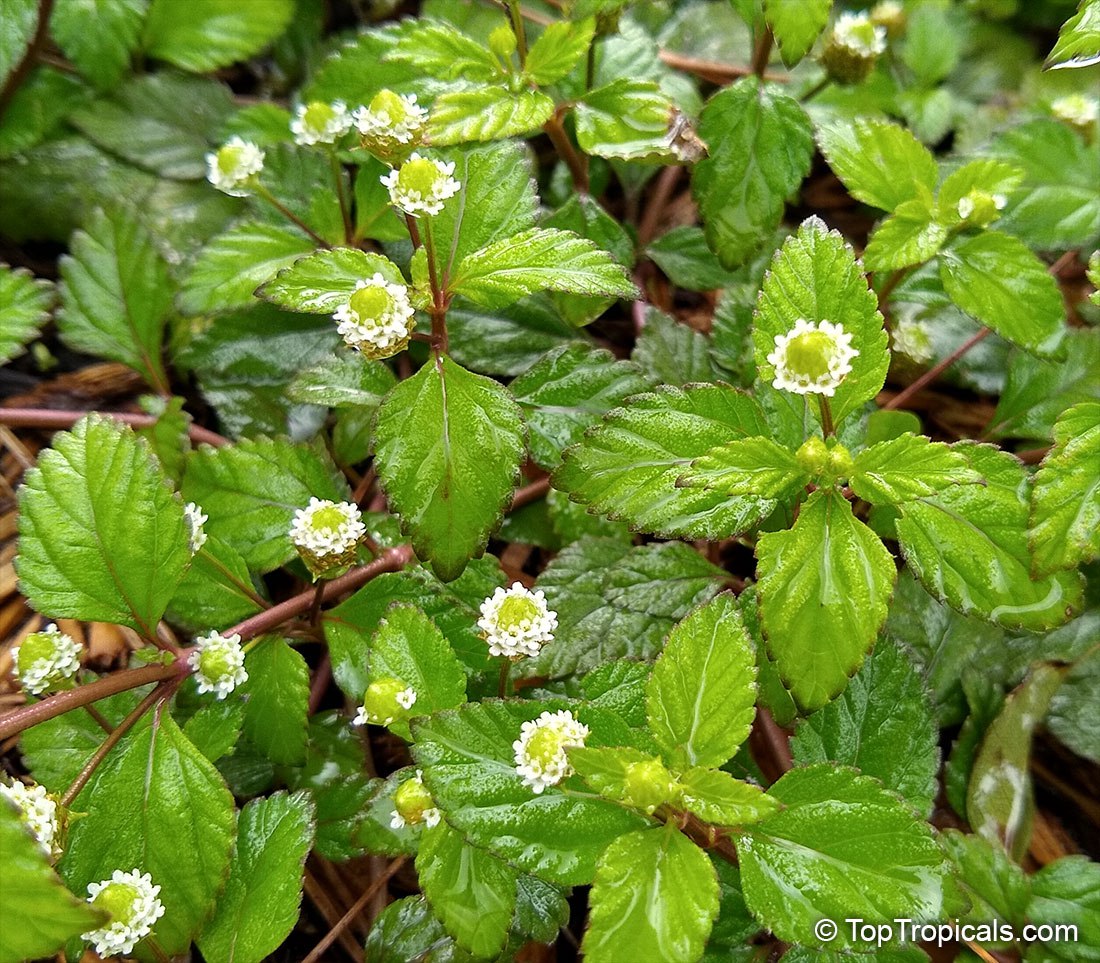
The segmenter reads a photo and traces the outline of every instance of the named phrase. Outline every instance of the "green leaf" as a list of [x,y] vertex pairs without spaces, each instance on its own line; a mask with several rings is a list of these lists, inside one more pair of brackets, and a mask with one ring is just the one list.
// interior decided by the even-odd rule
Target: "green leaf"
[[453,80],[462,79],[474,84],[499,81],[501,72],[498,62],[489,49],[441,20],[421,19],[411,24],[392,48],[385,53],[384,60],[414,67],[418,72],[442,79]]
[[380,181],[389,169],[380,161],[372,157],[357,167],[354,180],[355,238],[368,238],[380,241],[392,241],[403,240],[408,237],[407,228],[390,201],[388,190]]
[[591,730],[587,745],[619,745],[633,742],[632,732],[611,712],[568,702],[503,702],[488,700],[413,721],[414,755],[434,798],[444,812],[448,823],[463,833],[471,844],[489,849],[512,864],[552,882],[575,886],[592,881],[598,856],[613,839],[644,824],[644,818],[607,801],[562,792],[552,787],[536,796],[515,770],[513,742],[518,738],[523,722],[537,717],[541,712],[567,708]]
[[234,106],[229,89],[215,80],[165,72],[132,78],[110,97],[80,107],[69,116],[69,121],[97,145],[139,167],[167,177],[187,180],[205,178],[207,171],[206,155],[210,141],[218,137]]
[[1040,356],[1060,356],[1065,328],[1065,306],[1056,281],[1037,257],[1018,238],[988,230],[948,248],[940,254],[941,278],[946,292],[960,308],[1010,341]]
[[780,806],[772,797],[767,795],[758,787],[734,778],[730,773],[720,770],[698,767],[690,769],[679,776],[680,804],[707,822],[722,826],[740,826],[755,822],[776,811]]
[[26,472],[19,500],[19,556],[15,564],[22,591],[33,609],[51,617],[119,623],[151,637],[190,561],[189,539],[180,500],[171,493],[145,442],[136,438],[131,429],[108,417],[92,414],[78,422],[71,431],[56,434],[51,449],[41,452],[37,467]]
[[765,435],[770,430],[753,399],[723,384],[660,389],[653,393],[635,396],[627,406],[610,411],[602,424],[588,430],[580,444],[566,451],[562,465],[552,475],[552,485],[600,514],[630,523],[634,529],[670,537],[719,539],[747,530],[769,515],[776,503],[750,495],[733,501],[720,493],[676,488],[675,482],[693,460],[732,438]]
[[50,32],[67,58],[99,89],[111,88],[127,72],[133,52],[137,49],[148,4],[147,0],[98,0],[91,11],[81,0],[60,0],[50,18]]
[[796,765],[831,762],[855,767],[864,775],[878,777],[887,788],[895,790],[923,815],[930,816],[938,787],[936,777],[939,767],[938,732],[922,678],[899,647],[882,639],[838,699],[809,716],[801,723],[791,745]]
[[191,315],[225,311],[254,304],[256,289],[301,257],[314,251],[315,244],[297,229],[250,221],[239,224],[213,239],[204,249],[191,268],[179,296],[180,310]]
[[392,371],[381,362],[369,360],[357,351],[343,351],[326,361],[303,370],[286,389],[287,395],[297,401],[339,408],[375,409],[397,382]]
[[877,443],[857,454],[850,478],[851,486],[856,495],[873,504],[893,504],[931,495],[955,485],[981,483],[981,475],[970,467],[964,454],[943,443],[932,442],[926,436],[907,432],[889,440]]
[[718,909],[718,884],[715,871],[704,852],[670,826],[630,832],[615,840],[600,859],[590,897],[590,916],[581,951],[590,963],[616,963],[625,959],[688,963],[700,959]]
[[938,167],[932,153],[904,128],[896,124],[875,120],[858,120],[853,124],[830,124],[819,132],[819,144],[830,166],[855,198],[880,209],[893,212],[905,201],[930,199],[938,181]]
[[[891,215],[882,221],[873,232],[863,256],[864,264],[869,270],[878,271],[883,270],[892,271],[922,263],[935,255],[949,236],[948,228],[936,218],[927,197],[901,202]],[[955,219],[959,219],[956,210]]]
[[1100,555],[1100,403],[1086,403],[1070,408],[1060,416],[1054,427],[1055,445],[1044,459],[1036,476],[1031,498],[1029,545],[1033,555],[1032,572],[1038,575],[1048,575],[1055,570],[1074,567]]
[[733,441],[713,449],[705,455],[694,460],[689,468],[677,481],[678,486],[720,491],[732,496],[753,494],[772,499],[785,499],[795,494],[810,481],[810,477],[791,451],[766,437],[761,436]]
[[1082,0],[1077,11],[1062,27],[1056,43],[1043,66],[1048,69],[1083,68],[1100,62],[1100,0]]
[[201,707],[184,725],[183,734],[207,759],[214,763],[223,757],[233,753],[240,738],[244,715],[244,706],[241,701],[215,701]]
[[482,373],[514,376],[522,373],[550,349],[577,341],[578,337],[575,327],[562,318],[560,309],[549,294],[531,296],[503,309],[489,310],[460,299],[454,301],[447,318],[452,357],[464,366]]
[[994,843],[1003,843],[1015,860],[1020,861],[1028,850],[1035,807],[1029,768],[1033,733],[1046,714],[1055,693],[1062,683],[1066,670],[1048,665],[1038,665],[1022,685],[1006,698],[1002,709],[987,730],[971,771],[966,799],[966,818],[979,834]]
[[692,226],[683,226],[672,229],[647,246],[644,252],[676,286],[689,290],[704,291],[725,287],[732,282],[734,275],[723,267],[708,245],[703,228]]
[[636,340],[632,358],[645,372],[658,382],[680,386],[693,383],[707,383],[723,380],[723,375],[712,360],[710,340],[700,332],[653,307],[646,307],[645,324]]
[[40,328],[49,316],[49,309],[54,299],[53,286],[48,281],[36,279],[29,271],[0,263],[0,365],[22,353],[24,345],[37,335]]
[[510,391],[523,412],[530,434],[529,445],[532,459],[541,467],[551,470],[560,464],[563,450],[580,441],[585,430],[597,422],[601,416],[630,396],[646,390],[651,384],[634,363],[615,360],[609,351],[586,344],[574,343],[552,349],[510,385]]
[[517,874],[508,864],[485,850],[470,845],[444,821],[424,833],[416,863],[420,884],[435,912],[457,943],[477,957],[494,958],[501,952],[507,939],[516,902]]
[[778,44],[784,63],[789,67],[794,66],[808,53],[827,22],[833,0],[766,0],[764,7],[765,16]]
[[256,600],[259,596],[245,562],[238,551],[215,535],[208,535],[206,542],[193,558],[190,566],[168,605],[168,612],[173,621],[194,632],[201,632],[211,627],[234,624],[260,611],[261,607]]
[[852,338],[852,347],[860,353],[852,361],[852,370],[836,389],[830,401],[833,418],[838,423],[864,403],[874,398],[883,386],[889,364],[888,339],[874,293],[870,289],[851,248],[837,231],[827,231],[823,222],[816,217],[806,220],[776,254],[761,289],[753,331],[753,338],[759,381],[772,381],[775,369],[766,356],[774,350],[776,338],[790,332],[800,318],[815,323],[827,320],[841,325]]
[[594,243],[571,232],[538,227],[498,241],[467,256],[459,262],[449,286],[449,291],[490,307],[503,307],[537,291],[550,290],[576,294],[634,299],[639,294],[623,267]]
[[1030,245],[1041,250],[1058,250],[1093,244],[1100,229],[1100,199],[1094,187],[1100,176],[1100,153],[1090,147],[1066,125],[1051,119],[1041,119],[1020,125],[1000,135],[990,147],[994,155],[1024,171],[1024,177],[997,226],[1022,238]]
[[593,41],[597,23],[594,18],[586,17],[572,21],[560,21],[549,24],[528,51],[524,68],[525,75],[534,83],[540,86],[552,84],[566,77],[577,65],[587,52]]
[[221,539],[239,552],[250,568],[262,572],[274,570],[297,555],[288,534],[296,510],[307,506],[311,497],[341,501],[348,498],[349,488],[320,443],[297,445],[288,440],[260,438],[218,448],[201,446],[190,454],[183,484],[184,497],[201,505],[210,518],[205,527],[208,533]]
[[725,268],[733,268],[745,262],[780,223],[786,199],[795,192],[809,171],[814,149],[811,122],[797,101],[753,78],[745,78],[713,96],[704,108],[700,123],[700,135],[709,147],[709,155],[694,166],[691,188],[700,210],[709,244]]
[[479,557],[511,498],[524,448],[524,428],[518,407],[499,383],[467,371],[447,357],[435,357],[393,390],[379,409],[375,432],[376,465],[381,483],[419,558],[430,563],[437,575],[446,582],[459,577],[470,558]]
[[553,114],[555,106],[551,98],[536,90],[522,89],[514,93],[507,88],[495,86],[487,86],[476,89],[447,92],[436,99],[433,105],[428,127],[430,142],[437,147],[472,141],[491,141],[536,133]]
[[[945,862],[928,824],[918,819],[904,802],[872,780],[848,768],[825,764],[791,770],[768,791],[785,809],[750,826],[736,838],[744,899],[755,916],[780,939],[819,947],[822,942],[813,928],[822,918],[841,921],[854,916],[869,922],[893,921],[899,917],[921,922],[939,920],[942,909]],[[834,946],[847,944],[850,929],[841,924]]]
[[138,371],[155,388],[168,384],[161,358],[161,342],[167,316],[171,308],[173,291],[167,266],[156,249],[153,239],[134,214],[121,206],[110,213],[94,212],[85,231],[79,231],[72,237],[71,252],[60,261],[62,306],[58,321],[61,335],[71,347],[120,362]]
[[411,960],[431,959],[432,963],[473,963],[474,958],[458,947],[434,914],[423,896],[405,898],[390,904],[374,921],[364,947],[364,963],[407,963]]
[[859,668],[886,618],[887,606],[896,576],[894,560],[876,536],[866,525],[854,517],[850,504],[836,493],[818,490],[803,505],[791,530],[762,534],[757,545],[761,621],[771,655],[796,701],[806,709],[819,708],[845,688],[849,676]]
[[207,72],[253,56],[259,53],[283,33],[294,13],[294,0],[253,0],[246,8],[234,0],[193,0],[184,6],[173,0],[152,0],[145,26],[144,45],[146,54],[192,72]]
[[672,630],[647,682],[647,712],[649,728],[668,764],[681,771],[694,766],[717,767],[727,762],[747,736],[755,714],[755,650],[742,623],[734,596],[723,593],[690,614]]
[[568,756],[571,764],[590,788],[610,799],[634,805],[628,785],[628,772],[631,766],[639,763],[656,762],[653,755],[629,747],[603,748],[576,747],[568,749]]
[[1100,722],[1094,710],[1100,687],[1100,651],[1083,657],[1073,665],[1051,703],[1051,707],[1046,720],[1047,727],[1057,738],[1079,755],[1095,762],[1100,762]]
[[932,87],[948,77],[958,64],[962,48],[965,25],[954,18],[946,9],[928,7],[913,11],[907,20],[901,58],[921,87]]
[[982,158],[965,164],[953,171],[944,179],[936,199],[936,217],[943,225],[956,225],[962,221],[958,211],[958,203],[974,189],[993,195],[1009,196],[1017,189],[1024,174],[1020,168],[1001,160]]
[[280,792],[268,797],[251,801],[240,811],[236,844],[225,889],[219,898],[214,916],[204,927],[198,941],[204,959],[211,963],[260,963],[279,947],[298,921],[304,862],[312,845],[314,833],[314,806],[309,794]]
[[88,815],[73,823],[70,840],[61,864],[61,873],[71,888],[82,892],[89,883],[110,878],[115,869],[140,867],[162,888],[159,895],[166,911],[152,932],[165,954],[185,953],[194,935],[213,908],[230,866],[234,817],[233,799],[214,766],[185,738],[167,711],[157,711],[149,724],[127,735],[106,759],[94,784],[78,797],[73,808]]
[[1066,959],[1096,960],[1097,956],[1095,949],[1100,943],[1100,865],[1081,855],[1068,855],[1046,865],[1031,877],[1032,897],[1027,916],[1037,923],[1056,924],[1060,923],[1076,926],[1076,943],[1047,944],[1042,948],[1048,952],[1054,951]]
[[5,11],[7,15],[0,29],[0,80],[4,80],[18,66],[34,36],[38,21],[38,3],[34,0],[14,0]]
[[276,277],[261,287],[255,294],[289,311],[331,315],[339,307],[345,304],[361,280],[367,280],[379,273],[390,283],[405,284],[405,279],[395,264],[383,256],[350,248],[341,247],[313,252],[279,271]]
[[4,855],[4,885],[0,895],[0,914],[8,923],[0,934],[0,962],[12,963],[52,956],[62,950],[67,940],[101,924],[101,914],[66,890],[26,827],[17,808],[5,798],[0,804],[0,850]]
[[958,486],[902,504],[896,526],[903,556],[910,568],[932,594],[966,615],[974,615],[1003,626],[1038,631],[1062,624],[1081,606],[1082,591],[1077,574],[1061,572],[1039,580],[1030,579],[1031,558],[1027,546],[1028,511],[1025,469],[1012,455],[988,446],[964,443],[959,446],[986,483],[980,486]]
[[[398,605],[388,609],[370,643],[369,670],[371,679],[397,678],[416,692],[415,715],[426,715],[441,709],[455,708],[466,701],[466,676],[461,664],[439,629],[422,611],[413,606]],[[394,728],[400,734],[407,731],[407,725]]]
[[626,160],[658,160],[679,161],[669,133],[675,106],[654,81],[619,78],[588,92],[575,105],[576,136],[582,150],[589,155]]
[[240,690],[246,697],[243,731],[253,745],[276,765],[294,765],[303,762],[306,746],[309,692],[309,670],[303,657],[282,638],[270,638],[263,641],[248,653],[245,664],[249,677]]
[[556,677],[574,673],[619,657],[652,658],[674,624],[717,593],[726,574],[687,546],[679,543],[653,544],[633,548],[618,538],[586,538],[561,551],[541,575],[537,585],[545,591],[550,608],[558,613],[559,626],[554,644],[545,647],[536,663],[539,673]]

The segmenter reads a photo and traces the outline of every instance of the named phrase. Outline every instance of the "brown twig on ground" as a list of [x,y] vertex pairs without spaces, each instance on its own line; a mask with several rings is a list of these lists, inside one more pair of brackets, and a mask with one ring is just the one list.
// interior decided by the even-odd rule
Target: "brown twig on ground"
[[[0,424],[12,427],[51,429],[61,430],[70,428],[88,414],[96,414],[112,418],[135,428],[151,427],[159,421],[156,416],[136,413],[108,411],[72,411],[48,409],[0,407]],[[191,425],[187,431],[192,443],[203,443],[218,447],[230,444],[229,439],[199,425]]]

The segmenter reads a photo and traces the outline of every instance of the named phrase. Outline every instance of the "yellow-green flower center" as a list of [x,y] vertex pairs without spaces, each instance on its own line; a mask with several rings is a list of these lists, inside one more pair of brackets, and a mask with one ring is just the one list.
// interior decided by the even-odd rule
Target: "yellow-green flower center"
[[241,146],[227,145],[220,148],[217,153],[217,166],[221,174],[228,176],[235,175],[243,159],[245,149]]
[[539,763],[541,767],[546,768],[553,762],[561,751],[562,743],[561,735],[555,730],[548,727],[544,727],[537,730],[526,744],[526,753],[529,759]]
[[301,118],[304,126],[315,131],[323,131],[334,118],[334,112],[330,104],[319,101],[314,101],[309,103]]
[[407,112],[405,102],[399,95],[385,88],[375,95],[369,105],[369,110],[373,115],[384,116],[390,125],[397,125],[406,119]]
[[370,682],[364,696],[364,709],[369,719],[374,720],[396,719],[406,714],[406,709],[397,701],[397,696],[407,688],[404,682],[391,676]]
[[828,449],[824,441],[819,436],[812,436],[803,443],[796,453],[796,458],[799,464],[808,474],[817,475],[826,465],[829,455]]
[[435,806],[431,796],[419,778],[411,778],[402,783],[396,791],[393,798],[396,811],[408,824],[413,825],[420,823],[423,819],[425,812]]
[[92,901],[93,905],[105,911],[109,914],[111,921],[127,923],[133,915],[134,905],[140,894],[136,888],[126,883],[111,882],[101,890]]
[[524,627],[525,621],[529,626],[540,614],[540,610],[533,600],[524,596],[509,596],[501,605],[497,615],[497,623],[503,631],[512,631]]
[[206,649],[202,652],[199,659],[199,669],[207,679],[216,680],[221,679],[234,670],[225,651],[220,646]]
[[369,320],[379,318],[392,307],[392,297],[384,287],[370,285],[354,291],[349,300],[349,306],[361,320]]
[[38,632],[27,636],[19,646],[19,665],[24,672],[33,665],[41,661],[46,661],[52,658],[56,652],[59,635],[54,633]]
[[441,175],[439,170],[435,163],[429,159],[423,158],[415,158],[405,163],[400,169],[398,176],[398,186],[402,191],[410,193],[417,193],[422,197],[427,197],[433,193],[435,186]]
[[786,348],[786,366],[792,374],[815,381],[829,374],[829,362],[836,349],[834,339],[829,335],[821,331],[807,331],[791,339]]
[[344,514],[337,506],[324,506],[313,513],[310,519],[310,525],[316,532],[330,532],[335,531],[347,520]]
[[630,764],[625,773],[625,785],[630,802],[636,806],[650,812],[669,800],[674,792],[673,780],[670,773],[659,760],[652,759]]

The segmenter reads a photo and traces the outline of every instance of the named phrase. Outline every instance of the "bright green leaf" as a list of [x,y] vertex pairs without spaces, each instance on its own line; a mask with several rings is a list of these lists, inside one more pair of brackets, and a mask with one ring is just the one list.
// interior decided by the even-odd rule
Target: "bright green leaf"
[[780,807],[773,797],[767,795],[758,787],[737,779],[726,771],[700,767],[691,769],[679,775],[680,804],[706,822],[721,826],[740,826],[755,822],[776,811]]
[[0,365],[22,353],[23,348],[37,333],[49,316],[49,308],[54,299],[53,286],[47,281],[34,278],[29,271],[0,263]]
[[238,822],[237,840],[225,889],[219,898],[214,916],[204,927],[198,941],[204,959],[211,963],[260,963],[279,947],[298,921],[304,863],[313,842],[315,806],[307,793],[280,793],[265,798],[253,800],[242,808]]
[[469,372],[446,357],[434,357],[409,379],[400,383],[380,406],[376,426],[376,464],[380,480],[394,511],[401,517],[403,530],[408,533],[419,558],[429,562],[439,578],[448,581],[460,575],[471,557],[479,557],[512,496],[524,447],[524,429],[519,409],[499,383]]
[[221,626],[234,624],[260,611],[259,597],[245,562],[240,553],[217,536],[208,534],[205,544],[193,558],[190,566],[169,603],[168,612],[173,621],[194,632],[208,631],[211,626]]
[[795,192],[809,171],[813,153],[812,128],[808,116],[794,99],[752,78],[745,78],[714,95],[703,110],[699,133],[708,146],[710,154],[693,168],[692,192],[699,206],[709,245],[724,266],[731,269],[745,262],[780,223],[786,199]]
[[766,0],[764,7],[765,15],[777,42],[784,62],[788,66],[794,66],[808,53],[827,22],[833,0]]
[[101,89],[110,88],[123,76],[130,64],[132,55],[138,46],[149,0],[59,0],[50,19],[50,31],[65,55],[85,76]]
[[442,20],[420,19],[410,24],[397,42],[384,52],[384,60],[409,65],[418,71],[440,79],[454,80],[461,79],[477,84],[500,81],[500,67],[489,49]]
[[903,202],[875,229],[862,256],[868,270],[878,271],[883,270],[892,271],[922,263],[935,255],[949,236],[947,227],[935,219],[927,198],[922,197]]
[[689,468],[676,482],[682,487],[721,491],[728,495],[753,495],[780,500],[794,495],[810,481],[810,477],[791,451],[766,437],[761,436],[733,441],[713,449],[705,455],[694,460]]
[[984,158],[966,163],[949,174],[944,180],[939,190],[936,201],[936,217],[944,225],[956,225],[962,221],[958,209],[959,202],[972,191],[979,191],[993,196],[1000,195],[1007,198],[1019,185],[1024,173],[1017,167],[1002,160]]
[[792,530],[763,534],[757,544],[761,620],[770,653],[795,700],[806,709],[819,708],[843,689],[850,675],[859,668],[885,620],[896,575],[893,559],[874,533],[853,515],[850,503],[832,492],[817,491],[803,505]]
[[575,20],[550,23],[528,50],[524,71],[531,81],[541,86],[555,83],[568,75],[586,54],[593,41],[597,22],[591,16]]
[[581,951],[590,963],[621,963],[624,959],[666,961],[670,963],[692,963],[700,958],[718,908],[718,885],[715,870],[702,850],[670,826],[627,833],[614,841],[600,859],[590,896],[591,912]]
[[1100,946],[1100,865],[1082,855],[1068,855],[1049,863],[1032,876],[1032,897],[1027,916],[1036,923],[1076,925],[1077,941],[1061,941],[1044,945],[1041,950],[1048,952],[1055,951],[1065,959],[1096,960],[1095,947]]
[[490,141],[535,134],[553,114],[555,107],[553,100],[539,91],[524,89],[514,93],[504,87],[486,86],[476,89],[447,92],[438,97],[433,105],[428,127],[430,142],[438,147],[473,141]]
[[180,500],[170,492],[165,478],[144,441],[137,439],[131,429],[108,417],[92,414],[78,422],[70,432],[56,434],[52,448],[41,452],[37,467],[26,472],[20,493],[18,574],[23,592],[34,609],[48,616],[124,624],[150,637],[190,562],[189,539]]
[[585,153],[601,157],[628,160],[679,160],[669,133],[675,106],[654,81],[619,78],[606,85],[587,92],[575,106],[576,132],[578,143]]
[[244,715],[244,706],[241,701],[227,700],[216,700],[199,708],[184,725],[183,734],[208,760],[215,763],[224,756],[232,754],[240,738]]
[[0,26],[0,80],[5,80],[21,61],[34,36],[38,21],[39,4],[34,0],[15,0],[7,6],[5,20]]
[[855,494],[873,504],[892,504],[931,495],[955,485],[980,483],[981,475],[969,466],[965,455],[943,443],[932,442],[925,436],[908,432],[865,449],[856,455],[849,482]]
[[1082,0],[1076,13],[1065,22],[1061,29],[1057,41],[1044,66],[1048,69],[1083,68],[1100,62],[1100,0]]
[[264,284],[256,294],[290,311],[332,315],[338,307],[345,305],[359,282],[371,279],[376,274],[382,274],[387,282],[405,285],[405,280],[399,269],[389,259],[377,254],[342,247],[317,251],[297,260],[289,266],[279,271],[275,278]]
[[182,5],[176,0],[152,0],[145,26],[144,45],[148,55],[192,72],[205,72],[245,59],[259,53],[281,34],[294,14],[294,0],[253,0],[244,7],[236,0],[194,0]]

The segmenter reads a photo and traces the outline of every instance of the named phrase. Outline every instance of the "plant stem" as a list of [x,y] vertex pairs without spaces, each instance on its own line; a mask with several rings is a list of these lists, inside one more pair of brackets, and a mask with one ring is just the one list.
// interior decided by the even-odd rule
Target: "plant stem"
[[436,264],[436,252],[433,238],[431,218],[424,221],[424,231],[423,236],[433,301],[431,310],[433,349],[444,354],[448,347],[448,337],[446,328],[447,296],[440,281]]
[[498,689],[498,694],[501,699],[506,698],[510,693],[510,682],[511,660],[506,657],[501,657],[501,665],[499,674]]
[[956,361],[993,331],[988,328],[983,328],[953,352],[918,378],[883,406],[883,410],[893,410],[901,406],[935,380]]
[[[753,75],[756,71],[750,66],[739,66],[689,57],[671,51],[661,50],[659,55],[661,60],[669,66],[698,76],[705,80],[718,84],[727,84],[740,78]],[[762,79],[773,82],[788,83],[790,79],[789,75],[765,72]]]
[[517,44],[517,52],[521,68],[525,67],[528,50],[525,26],[518,0],[505,0],[510,14],[512,26]]
[[[103,411],[74,411],[49,409],[0,407],[0,426],[65,430],[70,428],[83,417],[92,413],[111,418],[135,428],[151,427],[157,423],[157,416],[125,412]],[[196,444],[203,443],[218,447],[230,444],[230,440],[201,426],[190,425],[188,434],[191,441]]]
[[752,66],[752,71],[759,79],[764,79],[774,40],[774,36],[770,26],[765,25],[763,33],[759,36],[753,53]]
[[321,579],[315,587],[314,593],[309,615],[309,624],[312,626],[317,626],[320,615],[324,594],[325,582]]
[[254,188],[256,196],[264,200],[290,221],[307,234],[315,243],[326,249],[331,249],[331,245],[326,241],[297,216],[276,199],[270,191],[262,185],[258,185]]
[[586,92],[591,91],[594,83],[596,64],[596,53],[599,36],[594,36],[592,41],[589,46],[586,59],[585,88]]
[[65,808],[69,808],[93,774],[112,749],[133,726],[159,699],[168,695],[178,682],[164,681],[151,691],[110,733],[88,761],[61,798],[60,803]]
[[526,485],[515,492],[510,510],[515,510],[537,501],[545,496],[549,490],[549,478],[545,478]]
[[831,412],[831,408],[826,395],[818,395],[819,408],[823,434],[824,438],[835,434],[835,429]]
[[832,79],[828,75],[816,84],[800,98],[800,103],[805,104],[815,97],[824,90],[832,83]]
[[344,229],[344,235],[345,243],[352,245],[354,241],[354,229],[351,219],[350,210],[344,187],[344,172],[336,153],[334,147],[329,157]]
[[564,127],[559,109],[544,125],[543,129],[550,139],[562,161],[566,164],[570,172],[574,187],[578,192],[587,194],[589,190],[587,160],[574,147]]
[[10,74],[0,92],[0,118],[5,113],[16,93],[33,68],[48,38],[48,26],[55,0],[40,0],[37,25],[32,39],[19,63]]
[[913,269],[913,267],[905,267],[896,270],[890,275],[877,295],[879,312],[882,312],[889,298],[898,285]]

